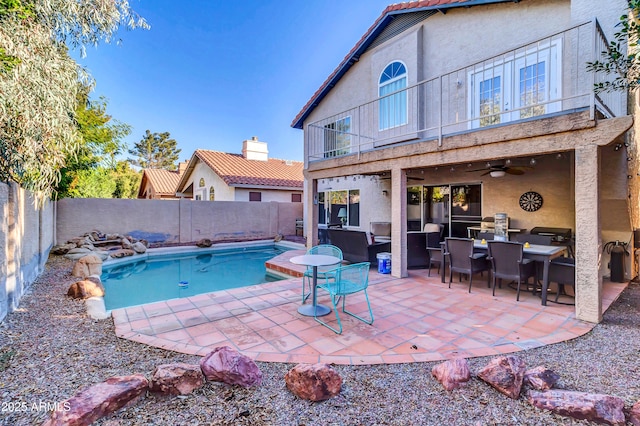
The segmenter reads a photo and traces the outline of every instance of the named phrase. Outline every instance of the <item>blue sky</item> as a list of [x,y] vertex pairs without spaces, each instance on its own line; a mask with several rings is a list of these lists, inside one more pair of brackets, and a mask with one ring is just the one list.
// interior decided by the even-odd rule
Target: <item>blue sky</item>
[[207,149],[240,154],[243,140],[256,136],[267,144],[270,158],[303,160],[303,132],[290,127],[293,118],[378,17],[393,0],[251,0],[239,1],[203,0],[183,2],[172,0],[130,0],[130,5],[152,25],[150,30],[123,31],[120,36],[122,44],[102,44],[96,48],[88,47],[86,58],[76,58],[95,78],[97,85],[91,97],[104,96],[108,102],[107,111],[113,118],[132,126],[132,133],[125,140],[130,148],[141,139],[147,129],[153,132],[169,132],[181,148],[180,160],[189,159],[195,149]]

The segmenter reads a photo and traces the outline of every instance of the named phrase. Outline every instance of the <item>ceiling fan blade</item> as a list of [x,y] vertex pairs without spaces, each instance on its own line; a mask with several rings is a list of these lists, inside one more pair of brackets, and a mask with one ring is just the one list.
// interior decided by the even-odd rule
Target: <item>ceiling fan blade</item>
[[505,172],[512,175],[523,175],[525,172],[523,170],[516,168],[507,168],[506,167]]
[[488,170],[484,173],[480,175],[483,176],[490,174],[492,171],[496,171],[494,170]]
[[466,172],[476,172],[489,170],[485,167],[485,168],[477,169],[470,170],[466,170]]

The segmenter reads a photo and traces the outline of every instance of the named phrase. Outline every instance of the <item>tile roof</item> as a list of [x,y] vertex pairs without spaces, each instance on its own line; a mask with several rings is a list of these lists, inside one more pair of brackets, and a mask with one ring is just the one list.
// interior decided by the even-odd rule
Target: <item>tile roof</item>
[[143,176],[140,188],[141,192],[145,186],[144,184],[146,179],[152,187],[157,195],[174,195],[181,176],[178,171],[171,171],[163,169],[143,169]]
[[305,119],[354,63],[358,61],[360,56],[365,52],[368,47],[392,20],[395,15],[417,12],[428,10],[441,10],[458,7],[468,7],[486,4],[508,2],[516,2],[519,0],[422,0],[393,4],[385,8],[380,16],[355,45],[338,66],[313,95],[307,103],[293,120],[290,127],[301,129]]
[[303,188],[303,162],[269,158],[267,161],[251,160],[246,159],[240,154],[235,154],[206,150],[196,150],[194,156],[206,164],[230,186],[263,186],[276,187]]

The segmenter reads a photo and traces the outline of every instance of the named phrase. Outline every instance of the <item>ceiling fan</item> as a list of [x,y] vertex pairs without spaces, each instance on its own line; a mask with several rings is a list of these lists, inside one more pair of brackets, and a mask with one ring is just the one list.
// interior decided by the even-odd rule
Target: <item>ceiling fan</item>
[[492,177],[502,177],[506,174],[517,175],[523,175],[527,169],[532,169],[528,166],[513,166],[502,164],[503,163],[495,164],[487,163],[487,166],[481,169],[467,170],[467,172],[473,172],[484,171],[481,176],[489,175]]

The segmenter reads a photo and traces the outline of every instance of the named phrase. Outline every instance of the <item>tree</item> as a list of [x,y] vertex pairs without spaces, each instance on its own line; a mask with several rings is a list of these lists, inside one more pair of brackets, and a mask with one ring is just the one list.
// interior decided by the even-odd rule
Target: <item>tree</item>
[[621,16],[618,24],[619,30],[614,35],[614,39],[610,41],[606,51],[602,52],[602,59],[587,63],[588,70],[614,76],[612,80],[595,83],[595,93],[625,90],[633,90],[640,87],[640,56],[638,56],[638,41],[640,37],[640,0],[627,0],[629,12]]
[[132,28],[148,28],[146,22],[132,11],[127,0],[94,1],[90,0],[0,0],[0,181],[14,181],[43,199],[50,196],[61,177],[60,170],[77,152],[82,142],[75,120],[79,80],[86,85],[91,81],[90,77],[68,54],[68,47],[83,47],[87,44],[96,44],[100,41],[110,42],[121,26]]
[[116,188],[112,195],[115,198],[137,198],[139,188],[142,177],[142,171],[138,172],[131,168],[131,167],[127,161],[119,161],[113,171],[112,169],[111,176],[116,184]]
[[129,150],[129,153],[138,157],[138,159],[129,159],[128,161],[132,164],[139,167],[144,168],[175,170],[181,149],[177,149],[177,140],[170,138],[169,132],[159,133],[152,133],[146,129],[146,133],[141,141],[135,144],[134,148]]
[[73,154],[69,154],[65,160],[65,165],[60,171],[61,175],[54,194],[56,198],[75,197],[85,198],[89,196],[77,188],[88,188],[80,180],[94,176],[83,172],[99,167],[105,174],[109,175],[115,169],[117,162],[115,157],[125,151],[126,145],[121,140],[130,133],[130,126],[114,120],[106,113],[107,101],[102,97],[97,100],[90,100],[89,95],[90,87],[82,86],[78,91],[77,97],[76,120],[77,129],[80,139],[78,148]]

